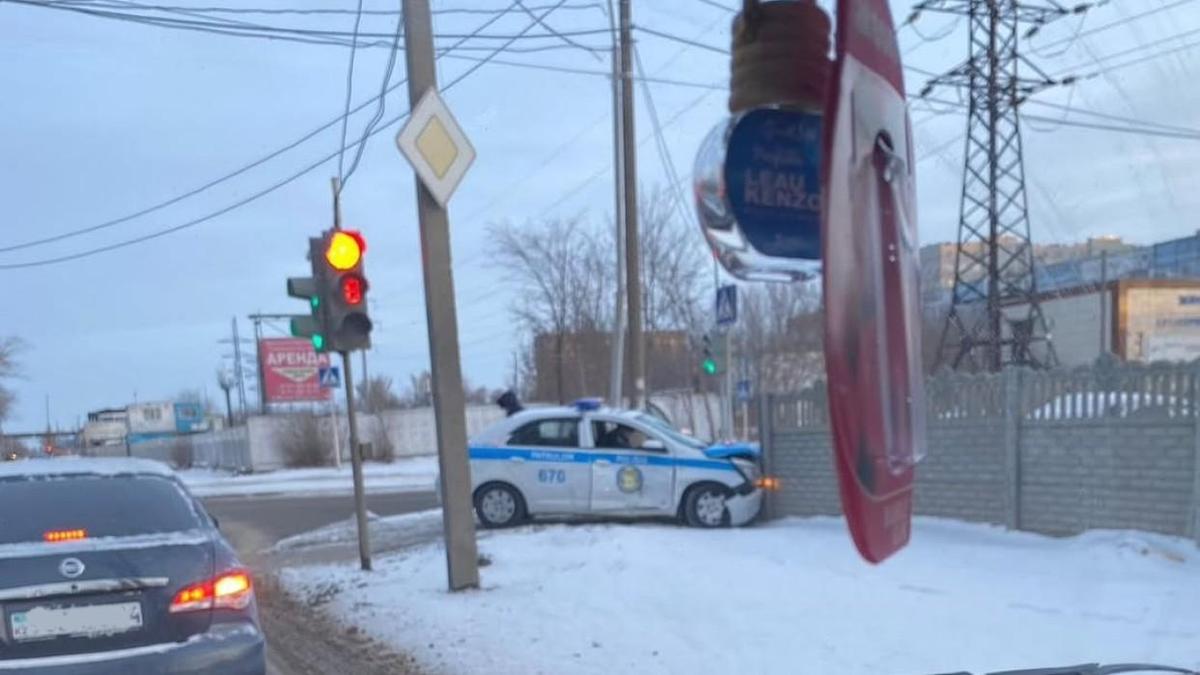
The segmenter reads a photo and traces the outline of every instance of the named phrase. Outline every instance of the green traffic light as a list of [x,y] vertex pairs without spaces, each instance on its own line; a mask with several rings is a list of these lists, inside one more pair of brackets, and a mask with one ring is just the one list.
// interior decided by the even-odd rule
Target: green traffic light
[[316,295],[310,296],[310,302],[311,308],[314,312],[319,309],[320,303],[320,297]]
[[323,351],[325,344],[325,339],[323,335],[319,334],[315,334],[311,336],[311,341],[313,346],[316,351]]
[[715,375],[717,372],[717,364],[714,358],[706,358],[702,363],[702,369],[706,374],[711,375]]

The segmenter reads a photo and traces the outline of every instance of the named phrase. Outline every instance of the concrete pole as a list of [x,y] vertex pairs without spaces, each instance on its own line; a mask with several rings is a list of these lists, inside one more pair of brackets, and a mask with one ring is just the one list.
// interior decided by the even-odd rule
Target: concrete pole
[[616,252],[616,294],[610,370],[609,404],[614,407],[623,407],[623,385],[625,350],[626,313],[625,300],[626,289],[625,270],[625,232],[626,225],[624,195],[623,134],[621,92],[621,56],[620,43],[616,31],[616,20],[613,1],[609,0],[608,5],[609,22],[613,37],[612,52],[612,80],[614,168],[614,188],[615,200],[614,217]]
[[629,329],[629,365],[633,380],[632,407],[642,409],[646,404],[645,355],[642,314],[642,287],[640,275],[636,157],[636,146],[631,51],[631,0],[620,0],[620,35],[622,155],[624,174],[624,197],[626,288]]
[[[465,423],[465,400],[462,383],[456,311],[451,262],[448,215],[416,176],[417,200],[422,256],[435,418],[443,508],[443,518],[449,589],[453,591],[480,586]],[[414,107],[426,92],[437,87],[429,0],[403,0],[409,107]]]

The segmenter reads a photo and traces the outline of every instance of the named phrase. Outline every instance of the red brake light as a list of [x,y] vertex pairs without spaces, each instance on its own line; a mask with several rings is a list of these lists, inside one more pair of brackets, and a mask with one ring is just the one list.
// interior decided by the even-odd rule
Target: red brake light
[[169,608],[171,613],[211,609],[216,608],[243,609],[248,606],[253,596],[252,582],[248,573],[239,570],[228,572],[213,579],[188,586],[176,593]]
[[44,532],[43,537],[44,541],[51,543],[82,540],[87,538],[87,533],[86,529],[80,528],[75,529],[57,530],[52,530]]

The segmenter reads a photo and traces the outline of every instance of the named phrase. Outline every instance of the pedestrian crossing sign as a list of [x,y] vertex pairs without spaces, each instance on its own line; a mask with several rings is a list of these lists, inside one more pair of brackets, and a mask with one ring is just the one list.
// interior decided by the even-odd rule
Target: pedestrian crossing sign
[[734,285],[727,285],[718,288],[716,296],[716,324],[721,327],[733,325],[737,319],[737,287]]
[[318,369],[319,380],[319,384],[322,389],[337,389],[340,385],[340,369],[334,365],[329,367],[323,367]]

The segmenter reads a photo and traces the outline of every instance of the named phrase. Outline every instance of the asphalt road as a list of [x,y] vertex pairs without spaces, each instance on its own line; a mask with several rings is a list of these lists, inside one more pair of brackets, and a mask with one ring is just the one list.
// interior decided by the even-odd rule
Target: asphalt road
[[[222,530],[249,564],[253,564],[253,554],[283,538],[348,519],[354,515],[354,502],[352,494],[339,495],[273,495],[206,498],[202,500],[210,513],[218,519]],[[432,492],[369,494],[366,499],[368,510],[380,516],[403,514],[437,507],[436,495]],[[246,530],[253,530],[253,537],[246,537]]]
[[[221,531],[238,551],[243,563],[252,568],[259,580],[257,592],[261,619],[268,642],[268,675],[316,675],[324,673],[356,672],[366,675],[416,672],[408,660],[377,645],[363,644],[360,636],[347,634],[280,590],[271,577],[278,561],[260,553],[280,539],[352,518],[354,512],[353,495],[269,495],[207,498],[202,500],[211,514],[217,518]],[[380,516],[404,514],[437,507],[436,496],[433,492],[371,494],[367,498],[367,509]]]

